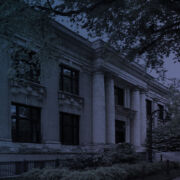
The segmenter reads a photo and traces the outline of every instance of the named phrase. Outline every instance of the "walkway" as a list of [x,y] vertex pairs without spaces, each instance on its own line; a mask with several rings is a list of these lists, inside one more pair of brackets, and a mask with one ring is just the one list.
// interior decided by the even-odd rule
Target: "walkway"
[[176,177],[178,178],[172,179],[175,180],[180,180],[180,177]]

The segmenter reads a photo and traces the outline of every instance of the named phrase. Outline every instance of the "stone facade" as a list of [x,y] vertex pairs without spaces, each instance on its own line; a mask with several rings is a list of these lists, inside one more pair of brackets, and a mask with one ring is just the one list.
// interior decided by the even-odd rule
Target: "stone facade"
[[[165,107],[167,102],[166,98],[168,93],[167,88],[157,82],[149,75],[145,71],[141,66],[134,63],[128,63],[118,54],[111,48],[106,46],[104,42],[98,40],[92,43],[70,31],[59,24],[55,24],[53,28],[56,28],[61,36],[59,40],[61,42],[56,50],[56,56],[50,60],[50,63],[45,63],[41,64],[41,74],[40,83],[35,83],[28,81],[17,81],[8,79],[8,72],[10,65],[10,56],[8,52],[4,50],[7,42],[2,36],[0,39],[1,43],[0,52],[0,121],[0,149],[3,154],[3,147],[6,152],[7,146],[9,152],[17,152],[22,146],[30,150],[33,148],[38,149],[43,152],[47,149],[56,149],[56,151],[70,151],[80,147],[84,149],[88,149],[93,150],[94,147],[102,146],[116,143],[118,138],[122,141],[132,143],[137,149],[141,149],[145,142],[147,124],[146,99],[152,101],[152,110],[157,110],[157,103]],[[41,139],[39,143],[18,142],[12,140],[12,118],[11,109],[12,103],[33,107],[38,107],[41,113],[40,120]],[[60,113],[64,113],[78,116],[79,120],[78,127],[78,143],[75,145],[66,145],[61,142],[62,136],[66,136],[62,126]],[[59,88],[60,70],[60,65],[75,70],[78,74],[78,93],[73,93],[67,92]],[[123,92],[116,96],[114,88],[118,89],[116,93]],[[119,129],[118,131],[118,124],[122,125]],[[26,43],[25,40],[20,44]],[[155,126],[158,124],[156,119]],[[22,41],[20,38],[16,41]],[[120,137],[124,135],[124,139]],[[118,100],[119,104],[115,101]]]

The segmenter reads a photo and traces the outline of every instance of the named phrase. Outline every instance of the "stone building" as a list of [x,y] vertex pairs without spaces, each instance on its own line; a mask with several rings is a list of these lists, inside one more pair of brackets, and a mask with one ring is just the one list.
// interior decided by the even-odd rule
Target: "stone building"
[[[132,143],[138,150],[142,149],[145,142],[147,127],[147,118],[154,110],[165,108],[167,101],[168,90],[145,71],[143,67],[135,63],[128,63],[110,47],[100,40],[94,42],[90,42],[82,37],[67,29],[63,26],[57,23],[53,23],[54,28],[59,32],[59,45],[54,49],[55,53],[54,57],[48,62],[40,64],[40,68],[37,74],[40,76],[40,80],[35,81],[32,74],[20,74],[16,80],[9,79],[8,72],[10,64],[10,55],[4,48],[8,42],[4,37],[0,37],[0,64],[0,145],[1,153],[10,152],[20,152],[25,149],[30,151],[34,148],[43,151],[47,148],[52,148],[61,151],[71,151],[79,147],[83,147],[89,149],[95,148],[99,146],[125,142]],[[28,40],[17,35],[16,40],[21,46],[25,46]],[[157,127],[158,119],[153,122]]]

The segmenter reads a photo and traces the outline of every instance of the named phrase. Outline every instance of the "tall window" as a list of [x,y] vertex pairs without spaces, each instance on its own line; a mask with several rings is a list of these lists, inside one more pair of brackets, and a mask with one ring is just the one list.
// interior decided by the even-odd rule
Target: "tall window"
[[79,72],[75,70],[68,67],[62,65],[61,67],[60,65],[60,90],[74,94],[78,94],[79,92]]
[[115,87],[115,104],[118,105],[124,106],[124,89],[117,87]]
[[164,116],[164,107],[162,105],[158,104],[159,114],[159,120],[163,120],[164,119],[163,114]]
[[37,83],[40,83],[40,64],[37,57],[36,56],[35,52],[26,50],[27,49],[21,48],[20,47],[19,51],[16,51],[14,56],[13,57],[13,65],[12,63],[14,70],[15,68],[16,77],[22,79],[23,79]]
[[15,142],[19,142],[36,143],[40,143],[41,132],[40,123],[40,108],[38,108],[22,105],[16,104],[12,104],[11,106],[11,110],[12,128],[12,141]]
[[152,110],[152,101],[148,100],[146,100],[146,109],[147,119],[149,120],[151,116]]
[[61,143],[65,145],[78,145],[79,143],[79,116],[71,114],[65,113],[60,113],[60,126],[61,132],[60,130],[61,134],[60,135]]
[[115,123],[115,142],[117,143],[121,143],[125,142],[126,132],[125,122],[124,121],[116,120]]

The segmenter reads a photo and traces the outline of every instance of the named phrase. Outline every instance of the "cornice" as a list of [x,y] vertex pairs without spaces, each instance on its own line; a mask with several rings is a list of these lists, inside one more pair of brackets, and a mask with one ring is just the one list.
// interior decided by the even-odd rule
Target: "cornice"
[[[127,70],[126,72],[130,74],[138,79],[143,81],[149,84],[147,85],[149,86],[156,89],[156,90],[161,92],[162,93],[167,94],[168,92],[167,87],[158,82],[150,75],[145,71],[144,67],[134,62],[126,62],[127,60],[125,59],[116,52],[112,47],[108,47],[108,46],[105,42],[101,40],[98,40],[93,43],[93,47],[96,51],[99,57],[100,55],[101,57],[101,53],[102,55],[105,50],[107,55],[109,53],[111,58],[109,61],[109,63],[113,65],[112,59],[117,62],[115,63],[118,64],[119,68],[122,68]],[[112,57],[113,55],[113,58]]]

